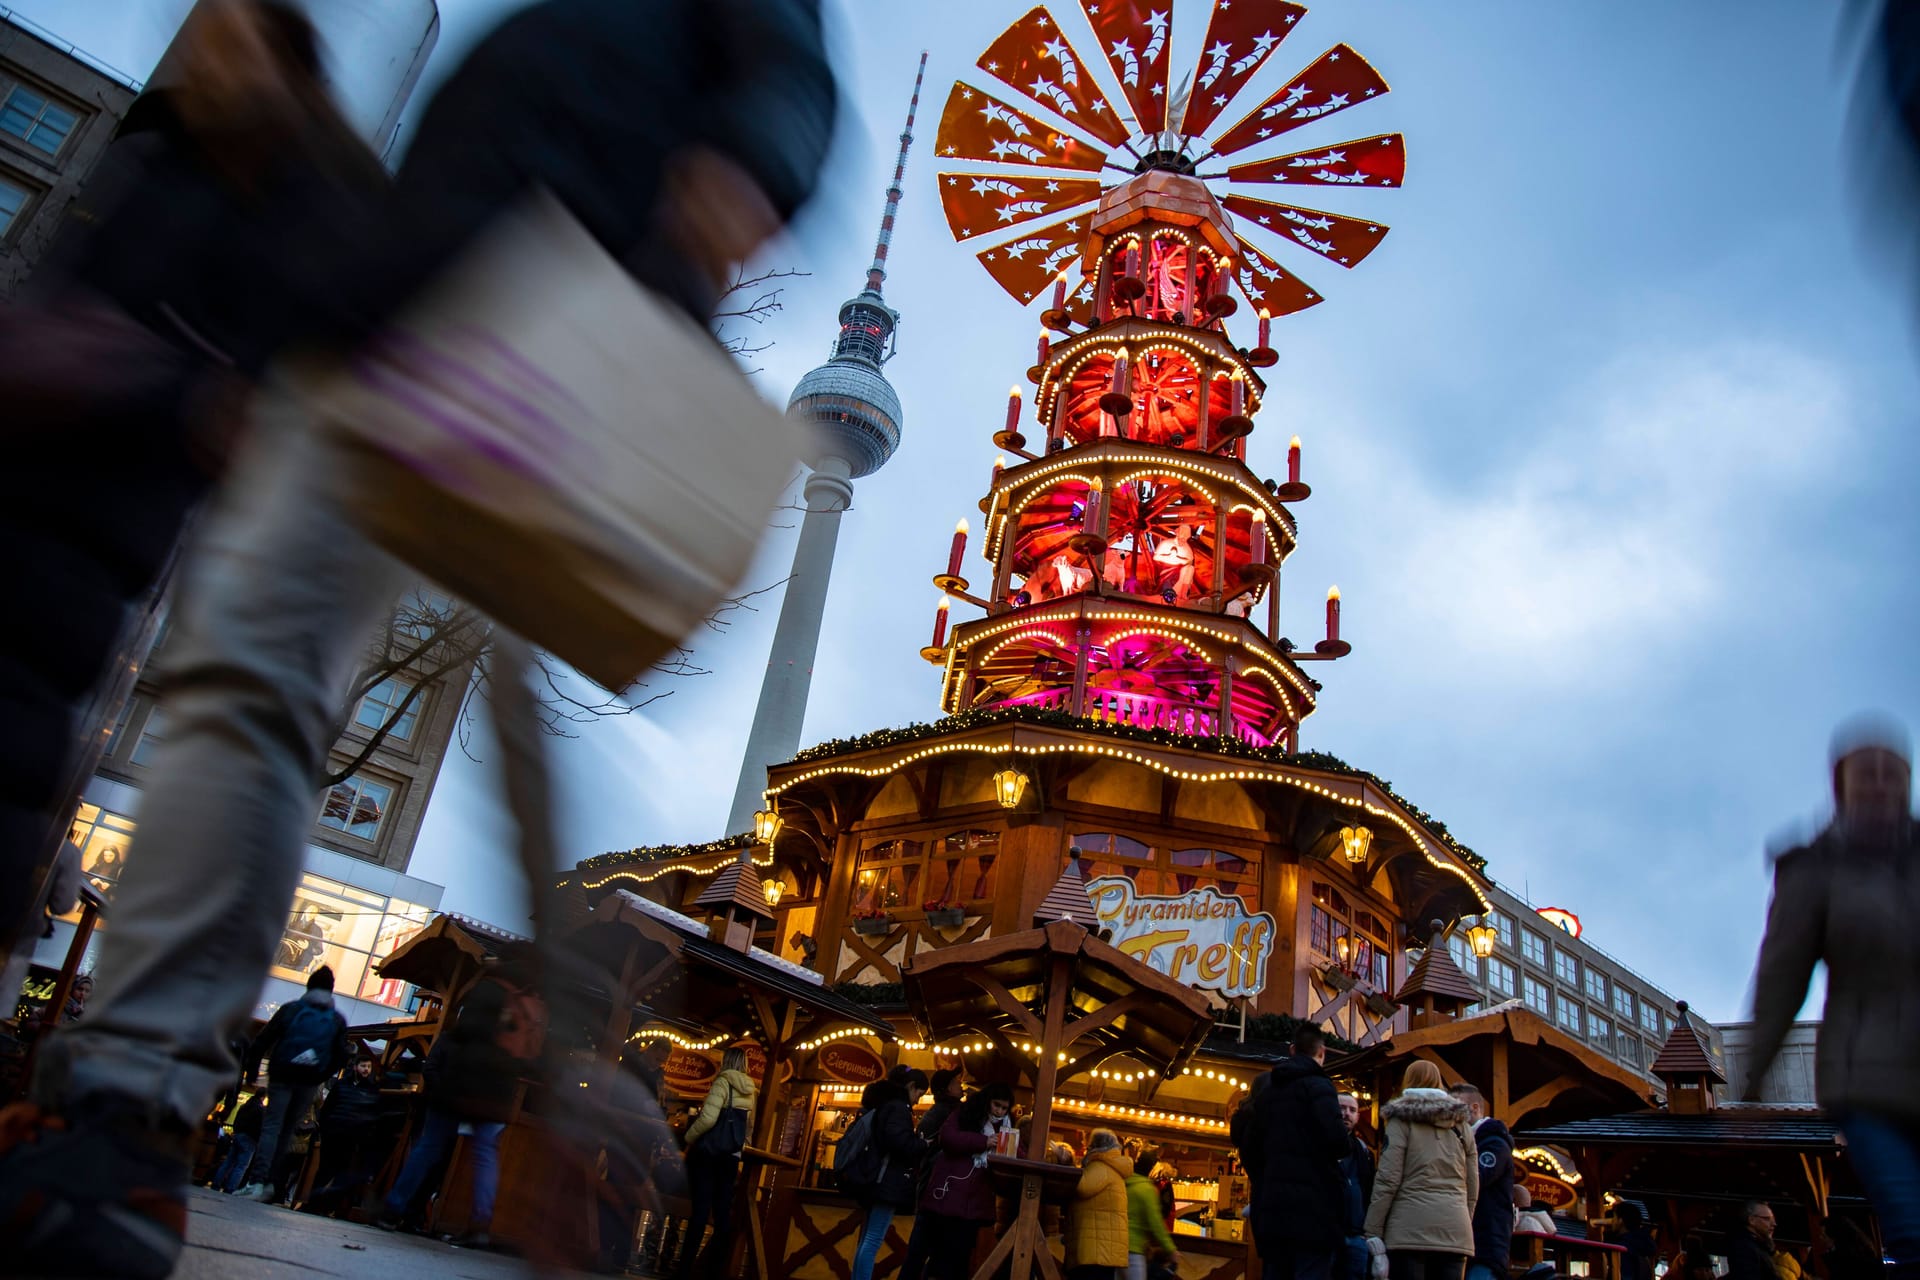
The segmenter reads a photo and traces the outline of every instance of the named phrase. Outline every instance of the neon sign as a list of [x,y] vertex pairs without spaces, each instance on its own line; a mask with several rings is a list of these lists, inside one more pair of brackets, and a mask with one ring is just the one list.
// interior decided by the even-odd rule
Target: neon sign
[[1277,923],[1270,913],[1250,913],[1241,897],[1222,894],[1210,885],[1179,896],[1139,895],[1132,881],[1124,877],[1102,877],[1089,883],[1086,890],[1102,931],[1111,930],[1111,942],[1117,949],[1190,986],[1216,991],[1226,996],[1251,996],[1263,991]]

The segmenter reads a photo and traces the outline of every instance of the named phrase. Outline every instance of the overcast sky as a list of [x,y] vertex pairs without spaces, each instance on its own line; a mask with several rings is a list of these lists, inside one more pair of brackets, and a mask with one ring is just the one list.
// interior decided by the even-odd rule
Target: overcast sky
[[[1402,128],[1411,155],[1405,190],[1298,198],[1389,222],[1383,247],[1349,274],[1301,250],[1281,257],[1330,300],[1274,327],[1281,354],[1250,450],[1257,471],[1278,472],[1288,434],[1302,435],[1314,497],[1299,508],[1303,546],[1287,565],[1290,634],[1312,638],[1326,585],[1340,584],[1352,657],[1316,672],[1327,684],[1301,742],[1372,770],[1451,826],[1509,887],[1582,916],[1589,939],[1717,1020],[1741,1016],[1768,891],[1763,845],[1773,831],[1823,812],[1826,738],[1839,717],[1871,705],[1915,722],[1915,367],[1906,277],[1866,249],[1848,130],[1850,89],[1833,7],[1790,0],[1536,4],[1512,0],[1322,0],[1255,83],[1264,94],[1333,42],[1350,41],[1384,73],[1393,93],[1300,135],[1301,145]],[[904,315],[891,376],[905,408],[905,443],[887,468],[860,483],[844,526],[804,739],[809,742],[937,715],[935,671],[919,659],[953,520],[977,514],[1007,389],[1030,363],[1035,325],[948,236],[933,190],[932,132],[948,86],[1023,8],[1021,0],[949,5],[846,0],[829,5],[850,112],[826,199],[768,261],[809,271],[768,326],[761,391],[778,400],[826,351],[838,302],[860,287],[919,50],[933,51],[886,295]],[[641,715],[591,728],[561,751],[569,860],[621,847],[720,836],[772,628],[772,604],[699,648],[712,671]],[[443,774],[412,871],[448,886],[445,905],[513,926],[523,919],[499,854],[491,768],[456,760]],[[16,9],[137,75],[151,66],[182,6],[165,0],[9,0]],[[445,28],[428,75],[438,79],[504,6],[494,0],[442,0]],[[775,530],[748,584],[781,579],[795,533]],[[1179,27],[1173,66],[1192,65],[1199,32]]]

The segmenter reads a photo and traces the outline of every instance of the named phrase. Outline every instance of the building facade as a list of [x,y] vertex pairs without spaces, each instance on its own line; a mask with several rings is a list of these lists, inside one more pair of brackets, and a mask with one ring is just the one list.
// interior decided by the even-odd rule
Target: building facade
[[[1515,1001],[1605,1057],[1652,1080],[1651,1064],[1674,1026],[1680,1001],[1586,939],[1577,917],[1559,909],[1539,909],[1495,882],[1487,893],[1494,907],[1485,919],[1494,927],[1493,951],[1483,959],[1475,955],[1464,930],[1454,930],[1446,944],[1457,966],[1483,994],[1487,1007]],[[1696,1017],[1692,1021],[1708,1040],[1710,1052],[1724,1066],[1720,1032]]]
[[[1793,1023],[1776,1059],[1760,1082],[1758,1100],[1765,1104],[1816,1104],[1816,1051],[1821,1022],[1808,1021]],[[1722,1046],[1724,1071],[1735,1097],[1743,1090],[1752,1061],[1753,1023],[1724,1023],[1714,1028],[1718,1043]]]
[[93,170],[139,88],[139,83],[97,62],[80,51],[0,8],[0,299],[10,298],[48,247],[67,208]]

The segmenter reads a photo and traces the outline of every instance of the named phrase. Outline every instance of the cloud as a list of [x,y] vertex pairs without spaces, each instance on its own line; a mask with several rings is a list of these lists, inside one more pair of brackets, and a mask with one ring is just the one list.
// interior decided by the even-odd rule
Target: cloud
[[[1518,678],[1540,683],[1578,676],[1582,663],[1614,645],[1657,643],[1675,619],[1746,606],[1732,598],[1751,570],[1754,538],[1788,540],[1798,498],[1843,467],[1852,444],[1849,397],[1836,369],[1772,342],[1740,342],[1687,351],[1642,349],[1615,359],[1575,388],[1473,493],[1449,487],[1405,454],[1367,443],[1378,435],[1354,431],[1343,468],[1365,479],[1373,528],[1359,544],[1387,563],[1369,566],[1373,588],[1389,590],[1406,626]],[[1508,419],[1508,439],[1523,440],[1527,428]]]

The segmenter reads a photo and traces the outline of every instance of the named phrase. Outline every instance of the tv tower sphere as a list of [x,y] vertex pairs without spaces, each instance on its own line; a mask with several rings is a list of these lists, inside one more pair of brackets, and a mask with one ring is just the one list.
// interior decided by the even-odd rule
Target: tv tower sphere
[[818,471],[828,457],[845,461],[850,479],[862,478],[879,469],[896,451],[901,440],[902,412],[898,396],[880,368],[891,355],[891,340],[899,315],[884,303],[878,292],[870,289],[842,304],[839,315],[841,330],[829,361],[806,374],[795,387],[787,411],[813,425],[817,434],[816,455],[808,461]]

